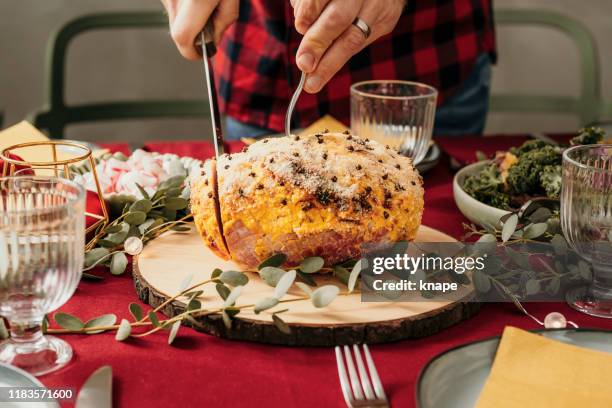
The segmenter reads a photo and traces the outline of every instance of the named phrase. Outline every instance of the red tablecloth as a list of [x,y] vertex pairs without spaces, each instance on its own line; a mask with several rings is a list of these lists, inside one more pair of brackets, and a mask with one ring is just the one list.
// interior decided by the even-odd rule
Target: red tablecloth
[[[142,407],[343,407],[333,351],[328,348],[292,348],[223,340],[182,327],[173,346],[167,346],[167,332],[122,343],[115,341],[113,334],[63,336],[74,347],[75,360],[61,371],[40,378],[47,386],[80,388],[88,375],[100,365],[112,364],[114,375],[114,397],[116,406],[133,408]],[[371,347],[382,381],[394,407],[411,407],[415,405],[415,382],[422,367],[435,355],[459,344],[500,334],[504,326],[512,325],[528,329],[538,328],[537,324],[517,311],[513,304],[484,304],[479,314],[470,319],[431,337]],[[130,275],[118,277],[109,276],[102,282],[82,282],[73,298],[61,309],[85,319],[105,313],[115,313],[120,318],[129,318],[127,307],[130,302],[138,302]],[[462,234],[461,222],[465,220],[454,205],[451,186],[452,177],[447,156],[440,164],[425,176],[426,198],[425,224],[458,237]],[[453,153],[469,155],[477,148],[488,153],[515,144],[517,139],[483,139],[467,138],[460,142],[456,139],[439,139],[440,145]],[[529,304],[527,309],[542,319],[549,311],[559,311],[582,327],[612,328],[611,322],[577,313],[563,303]],[[164,152],[177,152],[195,157],[203,157],[212,153],[211,147],[201,143],[186,142],[148,143],[146,148]],[[234,144],[232,150],[239,149],[240,145]],[[124,145],[114,147],[124,150]]]

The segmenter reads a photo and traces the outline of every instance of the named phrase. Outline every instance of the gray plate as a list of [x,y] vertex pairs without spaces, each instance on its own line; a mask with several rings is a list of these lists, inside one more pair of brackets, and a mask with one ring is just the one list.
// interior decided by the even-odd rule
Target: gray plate
[[[0,363],[0,387],[35,387],[46,388],[41,382],[29,373],[13,366],[2,363]],[[55,402],[0,402],[0,406],[3,408],[9,408],[13,407],[18,408],[28,407],[43,408],[59,408],[60,406]]]
[[[422,370],[417,383],[417,390],[416,394],[417,404],[420,408],[466,408],[474,406],[489,374],[500,338],[496,337],[463,345],[444,352],[435,357]],[[605,331],[574,329],[536,331],[548,338],[583,347],[612,353],[612,331]]]

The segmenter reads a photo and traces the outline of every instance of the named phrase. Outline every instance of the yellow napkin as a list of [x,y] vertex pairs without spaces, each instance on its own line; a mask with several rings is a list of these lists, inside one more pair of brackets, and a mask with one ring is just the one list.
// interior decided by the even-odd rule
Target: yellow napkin
[[587,349],[549,339],[514,327],[506,327],[499,345],[491,372],[477,403],[476,408],[526,408],[535,407],[539,408],[612,407],[612,354]]
[[[26,120],[19,123],[0,132],[0,151],[2,151],[6,148],[16,144],[29,142],[46,141],[49,139]],[[50,157],[50,148],[41,146],[39,147],[32,147],[25,149],[20,149],[18,154],[23,160],[31,162],[42,161],[49,161]]]

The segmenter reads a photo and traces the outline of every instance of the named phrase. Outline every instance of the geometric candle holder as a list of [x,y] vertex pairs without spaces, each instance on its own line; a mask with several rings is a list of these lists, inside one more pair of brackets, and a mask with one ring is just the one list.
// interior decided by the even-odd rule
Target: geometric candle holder
[[[1,177],[13,176],[17,170],[31,169],[35,175],[51,175],[72,180],[75,174],[74,168],[84,165],[91,171],[96,188],[96,192],[88,192],[88,196],[95,194],[100,206],[102,214],[95,213],[86,211],[85,215],[95,221],[86,227],[86,235],[91,237],[86,244],[85,250],[91,249],[103,234],[102,230],[109,223],[109,217],[96,170],[95,162],[90,149],[84,145],[71,141],[53,140],[55,141],[37,141],[17,144],[4,149],[0,154],[0,158],[4,163],[1,170]],[[39,151],[48,150],[48,160],[34,162],[18,159],[29,155],[23,153],[30,149],[35,149]],[[58,151],[62,153],[58,158]],[[91,231],[95,231],[92,237]]]

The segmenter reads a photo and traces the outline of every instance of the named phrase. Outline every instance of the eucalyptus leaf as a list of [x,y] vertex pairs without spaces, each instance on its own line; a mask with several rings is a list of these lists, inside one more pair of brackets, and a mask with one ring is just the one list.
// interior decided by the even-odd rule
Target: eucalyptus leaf
[[222,283],[217,283],[216,285],[216,289],[218,293],[223,300],[226,300],[231,292],[229,288]]
[[71,330],[75,331],[83,329],[85,325],[83,321],[77,317],[67,313],[59,312],[54,315],[54,319],[59,326],[65,329]]
[[222,319],[225,326],[229,331],[232,327],[232,320],[231,318],[225,310],[223,310],[222,313]]
[[344,267],[339,265],[335,265],[333,269],[333,275],[344,284],[348,285],[350,274],[350,272]]
[[321,287],[320,287],[313,292],[311,298],[312,303],[315,307],[320,308],[326,307],[328,305],[336,298],[340,291],[338,287],[334,285],[326,285]]
[[224,304],[225,307],[229,306],[233,306],[240,295],[243,288],[243,286],[237,286],[232,289],[232,290],[225,301]]
[[283,275],[279,280],[275,288],[274,297],[280,300],[283,298],[295,280],[296,276],[296,270],[290,270]]
[[[105,314],[98,317],[88,320],[85,324],[85,328],[114,326],[117,320],[116,315],[112,314]],[[101,333],[106,330],[97,330],[93,331],[87,331],[86,334],[96,334]]]
[[124,242],[128,235],[130,229],[130,225],[125,222],[121,222],[121,223],[117,225],[120,227],[120,230],[114,233],[109,234],[104,238],[107,240],[112,242],[116,244],[120,244]]
[[519,252],[515,250],[508,246],[505,249],[506,255],[518,266],[523,269],[530,270],[531,268],[529,260],[529,254]]
[[362,266],[362,260],[359,260],[354,266],[350,274],[348,282],[348,288],[349,294],[353,292],[358,278],[361,272]]
[[279,267],[285,262],[287,258],[285,254],[281,253],[278,253],[271,256],[258,265],[258,270],[264,269],[262,268],[270,266],[273,267]]
[[128,260],[124,252],[117,252],[112,255],[110,266],[110,270],[111,274],[115,275],[119,275],[124,273],[128,263]]
[[473,274],[473,279],[474,285],[477,291],[483,293],[488,293],[491,288],[491,281],[490,277],[486,275],[483,271],[477,270]]
[[130,336],[131,332],[131,326],[128,320],[124,319],[122,319],[116,333],[115,338],[118,341],[123,341],[127,339]]
[[107,239],[99,239],[96,243],[99,247],[110,248],[111,248],[115,247],[118,243],[119,242],[114,242]]
[[164,203],[165,208],[169,210],[181,210],[187,207],[189,202],[186,199],[178,197],[170,197],[172,198],[167,198]]
[[512,236],[515,233],[518,222],[518,215],[516,214],[511,214],[504,223],[502,229],[502,240],[503,242],[507,242]]
[[134,317],[135,321],[139,321],[143,318],[143,314],[142,309],[140,305],[136,303],[130,303],[129,308],[130,314]]
[[142,200],[135,201],[130,207],[130,212],[135,212],[139,211],[142,212],[147,213],[151,210],[153,205],[151,201],[148,199],[140,199]]
[[179,187],[182,186],[185,179],[185,176],[174,176],[164,180],[161,184],[160,182],[160,187],[165,188]]
[[557,234],[551,239],[551,243],[553,246],[554,250],[557,255],[564,255],[567,253],[568,247],[567,242],[564,237],[558,234]]
[[232,307],[225,307],[223,310],[230,316],[228,317],[233,317],[239,314],[240,313],[240,309],[236,307],[230,306]]
[[531,224],[530,224],[524,228],[523,238],[528,239],[532,239],[540,237],[540,236],[546,232],[548,228],[548,224],[544,222],[539,223]]
[[277,314],[273,314],[272,317],[273,323],[278,330],[283,333],[287,335],[291,333],[291,330],[288,324],[281,319]]
[[[144,223],[140,224],[138,227],[140,234],[145,234],[145,233],[156,221],[156,219],[152,218],[147,218]],[[160,223],[161,225],[161,220]]]
[[127,215],[124,217],[124,221],[129,224],[132,225],[139,225],[145,222],[147,215],[145,212],[139,211],[129,211]]
[[187,305],[186,310],[189,311],[197,310],[201,309],[202,306],[200,300],[196,299],[191,299]]
[[541,223],[546,221],[551,217],[552,213],[549,208],[543,207],[539,207],[532,213],[528,216],[529,220],[533,223]]
[[150,196],[146,190],[138,183],[135,183],[136,187],[137,187],[141,194],[144,199],[150,200]]
[[257,315],[258,314],[263,311],[271,308],[275,306],[279,303],[279,299],[275,297],[266,297],[256,302],[254,307],[254,311]]
[[324,265],[324,259],[320,257],[308,257],[303,260],[300,264],[299,269],[304,273],[314,273],[319,271]]
[[540,284],[539,280],[531,279],[526,282],[525,288],[527,296],[537,294],[540,290]]
[[276,286],[281,278],[287,272],[282,269],[276,267],[270,266],[266,266],[259,270],[259,273],[261,277],[269,286],[276,287]]
[[547,293],[551,296],[555,295],[559,292],[560,288],[561,282],[560,278],[555,276],[550,281],[546,289]]
[[84,260],[84,266],[89,267],[97,262],[103,258],[109,255],[110,251],[106,248],[95,248],[85,252]]
[[306,284],[302,282],[297,282],[294,284],[299,287],[301,291],[305,293],[306,295],[310,297],[311,296],[313,292],[311,288]]
[[177,288],[179,293],[180,293],[186,290],[190,285],[193,279],[193,273],[189,273],[184,277]]
[[223,271],[219,276],[219,280],[225,284],[236,287],[239,286],[243,286],[247,284],[249,280],[247,276],[243,273],[238,271]]
[[211,275],[211,279],[215,279],[219,277],[223,271],[220,269],[219,268],[215,268],[212,273]]
[[315,287],[318,285],[311,275],[307,274],[304,273],[298,270],[297,273],[297,274],[300,279],[301,280],[308,285]]
[[122,225],[120,224],[116,224],[114,225],[110,225],[105,228],[105,233],[109,234],[114,233],[120,232],[122,229]]
[[160,327],[161,325],[157,316],[153,311],[151,311],[148,313],[148,317],[154,327]]
[[172,325],[169,333],[168,340],[168,345],[172,344],[176,337],[181,324],[181,320],[176,320]]

